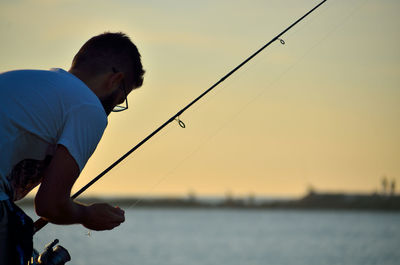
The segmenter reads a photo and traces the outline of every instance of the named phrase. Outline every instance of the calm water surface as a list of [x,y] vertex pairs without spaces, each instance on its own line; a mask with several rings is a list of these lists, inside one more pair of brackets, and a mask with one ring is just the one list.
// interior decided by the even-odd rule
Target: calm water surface
[[[126,222],[115,230],[104,232],[91,232],[91,236],[85,235],[88,231],[79,225],[63,226],[48,225],[35,236],[34,243],[36,248],[42,252],[44,245],[56,238],[60,239],[60,244],[70,251],[73,260],[67,264],[83,265],[90,264],[102,265],[119,264],[162,265],[209,265],[213,264],[242,265],[325,265],[366,265],[370,264],[383,265],[400,265],[400,213],[380,212],[320,211],[274,210],[261,211],[253,210],[218,210],[150,209],[138,208],[126,211]],[[27,210],[33,217],[33,210]]]

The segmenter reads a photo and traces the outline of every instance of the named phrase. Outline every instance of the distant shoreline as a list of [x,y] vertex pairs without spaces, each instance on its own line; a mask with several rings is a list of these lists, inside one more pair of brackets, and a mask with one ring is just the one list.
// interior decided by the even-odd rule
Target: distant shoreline
[[[123,207],[131,207],[129,206],[152,208],[192,208],[215,209],[257,209],[261,210],[270,209],[313,209],[317,210],[321,209],[342,210],[366,210],[389,211],[400,211],[400,195],[364,194],[326,193],[311,192],[300,199],[262,199],[250,197],[242,197],[234,198],[230,197],[217,199],[210,199],[199,197],[176,197],[172,198],[166,197],[155,198],[135,197],[83,197],[78,199],[78,201],[87,204],[95,202],[105,202]],[[25,207],[33,207],[33,198],[27,198],[17,202],[18,205]]]

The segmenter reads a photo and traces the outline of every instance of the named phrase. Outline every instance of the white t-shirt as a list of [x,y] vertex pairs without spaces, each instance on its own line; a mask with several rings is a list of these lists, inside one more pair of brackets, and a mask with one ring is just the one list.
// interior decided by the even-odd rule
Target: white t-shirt
[[41,182],[41,172],[49,163],[57,145],[60,144],[66,147],[78,165],[80,170],[82,170],[98,144],[107,125],[107,116],[98,97],[79,79],[73,75],[61,69],[51,69],[50,71],[36,70],[20,70],[0,73],[0,180],[5,182],[13,189],[14,200],[20,199]]

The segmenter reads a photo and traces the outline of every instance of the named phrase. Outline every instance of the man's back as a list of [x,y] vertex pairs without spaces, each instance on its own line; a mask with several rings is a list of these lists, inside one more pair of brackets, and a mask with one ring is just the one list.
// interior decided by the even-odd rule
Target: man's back
[[83,168],[87,160],[93,152],[107,124],[107,117],[97,96],[80,80],[73,75],[61,69],[53,69],[49,71],[35,70],[24,70],[12,71],[0,74],[0,178],[7,179],[14,192],[14,200],[20,199],[35,186],[40,182],[40,173],[49,162],[48,158],[52,156],[57,144],[63,144],[75,159],[80,168]]

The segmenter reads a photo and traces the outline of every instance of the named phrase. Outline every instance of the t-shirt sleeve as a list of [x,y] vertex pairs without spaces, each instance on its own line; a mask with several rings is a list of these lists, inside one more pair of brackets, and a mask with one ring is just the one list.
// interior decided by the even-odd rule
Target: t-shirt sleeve
[[93,105],[80,105],[70,110],[67,114],[62,132],[57,144],[60,144],[66,147],[79,166],[80,171],[82,171],[88,160],[95,150],[102,136],[107,125],[107,119],[103,109],[101,109],[97,106]]

